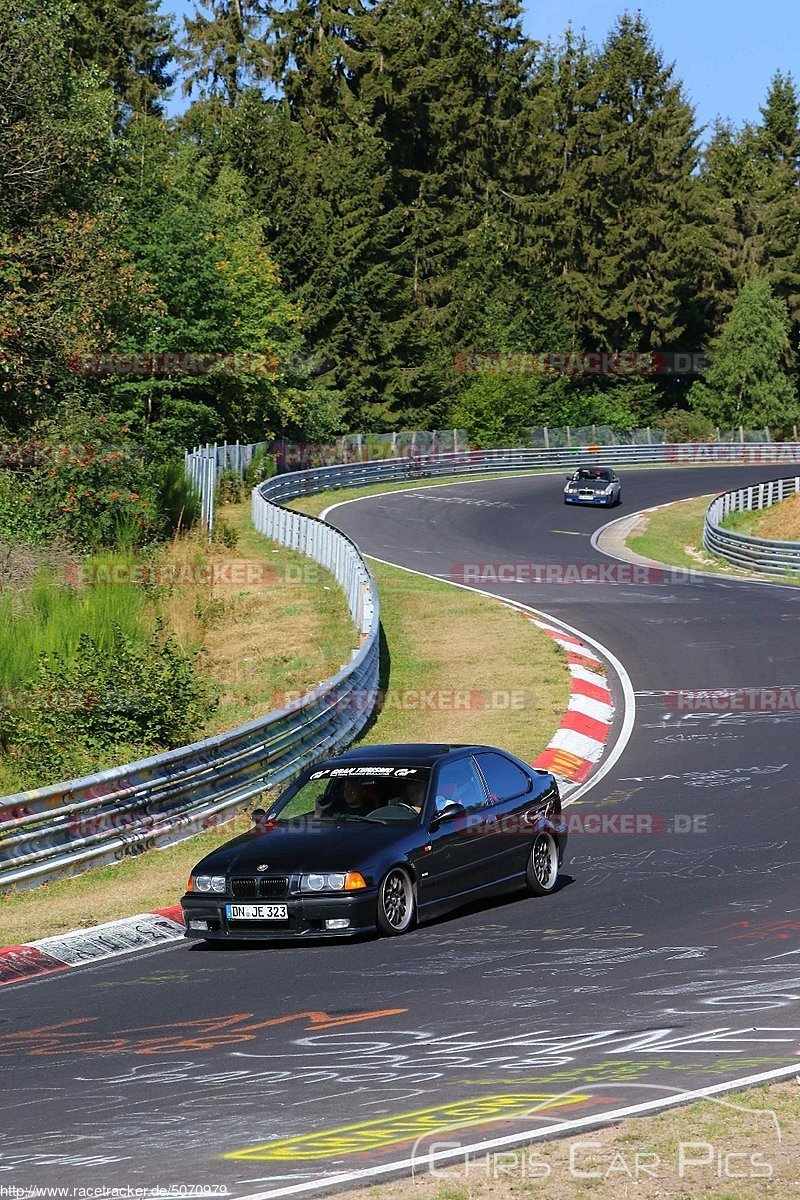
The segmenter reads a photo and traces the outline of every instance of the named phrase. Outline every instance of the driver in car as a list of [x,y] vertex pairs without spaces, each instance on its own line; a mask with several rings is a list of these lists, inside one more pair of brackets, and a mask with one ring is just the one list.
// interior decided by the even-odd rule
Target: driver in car
[[347,779],[342,782],[337,794],[325,805],[324,810],[325,815],[334,816],[365,816],[370,814],[376,806],[377,797],[375,791],[374,785],[351,779]]

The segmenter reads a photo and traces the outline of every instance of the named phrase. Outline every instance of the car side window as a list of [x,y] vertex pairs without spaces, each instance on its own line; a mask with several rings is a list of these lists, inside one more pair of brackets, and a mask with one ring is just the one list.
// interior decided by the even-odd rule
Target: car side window
[[476,758],[494,801],[503,801],[528,792],[531,787],[530,779],[521,768],[502,755],[494,753],[478,753]]
[[485,807],[487,800],[486,794],[478,772],[470,758],[462,758],[442,765],[439,770],[436,786],[436,813],[440,812],[446,807],[453,804],[459,804],[467,811]]

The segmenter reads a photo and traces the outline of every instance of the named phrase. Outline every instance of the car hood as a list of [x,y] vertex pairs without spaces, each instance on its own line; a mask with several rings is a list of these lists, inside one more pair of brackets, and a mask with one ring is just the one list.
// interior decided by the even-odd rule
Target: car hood
[[595,492],[604,491],[609,485],[609,481],[597,480],[582,480],[578,481],[571,481],[568,486],[571,488],[577,488],[581,490],[589,490]]
[[261,872],[285,874],[302,871],[336,871],[358,869],[367,864],[390,845],[402,846],[408,838],[422,837],[421,826],[413,826],[352,822],[335,824],[311,821],[302,828],[275,825],[264,831],[255,831],[242,835],[214,851],[195,867],[195,873],[228,873],[255,874],[260,866]]

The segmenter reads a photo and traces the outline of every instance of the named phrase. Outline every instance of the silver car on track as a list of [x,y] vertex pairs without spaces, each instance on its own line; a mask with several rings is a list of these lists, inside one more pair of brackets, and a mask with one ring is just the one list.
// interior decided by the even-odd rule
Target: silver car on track
[[567,483],[564,489],[564,504],[584,504],[610,507],[621,503],[621,486],[619,478],[611,469],[606,467],[593,466],[580,468],[567,477]]

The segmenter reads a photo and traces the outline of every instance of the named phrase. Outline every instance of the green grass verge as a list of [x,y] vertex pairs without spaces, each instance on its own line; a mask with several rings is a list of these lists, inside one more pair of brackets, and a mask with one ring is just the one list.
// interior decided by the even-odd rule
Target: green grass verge
[[[627,537],[625,545],[631,550],[662,564],[715,574],[734,575],[744,580],[755,580],[800,586],[800,578],[796,575],[773,577],[740,569],[726,560],[709,554],[703,545],[702,538],[704,518],[711,496],[686,501],[678,501],[643,516],[644,525]],[[725,527],[747,533],[752,531],[752,524],[746,520],[751,514],[733,513],[725,520]]]
[[[375,562],[374,568],[381,596],[383,630],[385,638],[384,707],[364,735],[366,743],[425,740],[499,744],[530,761],[546,745],[557,726],[568,701],[569,679],[564,652],[527,618],[489,598]],[[13,944],[177,903],[192,865],[211,848],[251,825],[244,813],[227,826],[162,850],[151,851],[135,859],[0,899],[0,944]]]
[[[152,634],[154,619],[150,611],[152,607],[145,589],[119,586],[89,586],[78,589],[67,585],[64,576],[48,568],[41,568],[24,587],[6,589],[0,593],[0,687],[7,689],[21,688],[33,682],[40,656],[56,654],[67,660],[74,655],[81,637],[88,636],[107,652],[113,648],[113,627],[118,626],[126,636],[141,644],[145,644]],[[132,554],[114,553],[104,557],[102,565],[112,571],[130,573],[136,560]],[[64,565],[67,577],[79,568],[77,562]],[[89,571],[98,558],[87,558],[82,563]]]
[[703,521],[711,496],[686,501],[677,502],[658,509],[644,516],[644,527],[631,534],[626,541],[628,548],[644,556],[667,565],[719,573],[730,573],[732,567],[723,560],[710,556],[702,544]]

